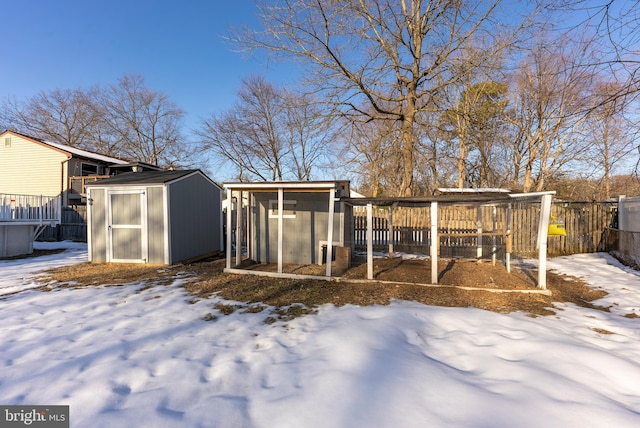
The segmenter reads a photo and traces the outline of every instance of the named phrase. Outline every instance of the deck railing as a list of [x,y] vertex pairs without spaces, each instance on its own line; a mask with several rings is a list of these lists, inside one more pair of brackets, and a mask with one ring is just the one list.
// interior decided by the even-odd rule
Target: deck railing
[[86,194],[86,184],[92,182],[102,179],[111,177],[108,175],[91,175],[89,176],[73,176],[69,177],[69,188],[71,192],[83,195]]
[[61,200],[59,196],[28,195],[14,194],[6,194],[0,193],[0,221],[6,222],[51,223],[59,223],[61,211]]

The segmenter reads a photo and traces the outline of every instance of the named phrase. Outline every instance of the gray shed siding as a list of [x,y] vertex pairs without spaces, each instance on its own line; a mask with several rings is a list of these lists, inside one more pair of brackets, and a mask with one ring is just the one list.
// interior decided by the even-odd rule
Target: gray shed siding
[[219,188],[213,186],[207,179],[200,175],[193,175],[169,184],[168,192],[169,208],[170,251],[172,263],[180,261],[221,250],[221,217],[222,213],[221,204],[221,192]]
[[148,259],[149,263],[158,264],[165,264],[165,241],[164,237],[165,229],[164,186],[158,186],[156,187],[147,187],[147,215]]
[[90,194],[91,200],[91,218],[89,223],[91,244],[89,248],[90,254],[90,260],[94,262],[107,262],[107,230],[105,226],[107,223],[107,217],[105,201],[105,189],[91,189]]
[[[284,200],[296,200],[295,218],[283,218],[284,227],[283,242],[283,263],[308,264],[317,263],[322,255],[320,251],[320,241],[327,241],[328,209],[329,196],[327,192],[310,193],[294,192],[284,192]],[[270,200],[277,200],[277,193],[255,193],[256,210],[254,221],[259,232],[255,237],[255,259],[260,262],[277,262],[278,250],[277,244],[278,228],[278,218],[269,218]],[[336,202],[335,207],[333,231],[333,242],[339,242],[344,239],[344,221],[343,204]]]

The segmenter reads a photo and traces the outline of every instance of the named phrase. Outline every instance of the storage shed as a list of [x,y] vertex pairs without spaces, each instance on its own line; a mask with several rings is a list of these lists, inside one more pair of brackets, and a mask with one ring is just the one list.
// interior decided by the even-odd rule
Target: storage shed
[[88,228],[88,259],[93,262],[116,262],[172,264],[221,252],[223,248],[221,203],[222,189],[198,169],[175,171],[148,171],[124,173],[110,178],[87,184]]

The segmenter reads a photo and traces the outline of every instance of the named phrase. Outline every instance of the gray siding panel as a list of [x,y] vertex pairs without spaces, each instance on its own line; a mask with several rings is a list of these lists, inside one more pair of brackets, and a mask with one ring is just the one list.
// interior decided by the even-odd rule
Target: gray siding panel
[[[321,241],[327,241],[328,203],[328,193],[307,193],[285,192],[284,200],[296,200],[296,218],[283,218],[284,225],[283,244],[283,263],[306,264],[316,263],[321,256],[319,250]],[[269,218],[269,200],[277,200],[277,193],[255,193],[257,207],[255,220],[257,227],[256,257],[257,261],[270,263],[277,262],[278,249],[277,244],[278,218]],[[340,211],[341,203],[336,203],[334,217],[333,241],[338,243],[341,239],[341,226],[344,222],[343,215]]]
[[165,260],[164,256],[165,250],[165,238],[164,240],[165,226],[164,187],[147,187],[147,217],[148,239],[148,253],[149,263],[158,264],[164,264]]
[[91,192],[92,204],[89,209],[91,210],[91,221],[89,225],[91,233],[91,245],[89,249],[91,252],[91,259],[95,262],[106,262],[107,258],[106,236],[107,228],[107,222],[105,200],[105,189],[93,189]]
[[171,264],[187,259],[216,251],[221,251],[220,240],[221,191],[200,175],[194,175],[187,178],[171,183],[168,189],[170,209],[169,223],[171,240]]

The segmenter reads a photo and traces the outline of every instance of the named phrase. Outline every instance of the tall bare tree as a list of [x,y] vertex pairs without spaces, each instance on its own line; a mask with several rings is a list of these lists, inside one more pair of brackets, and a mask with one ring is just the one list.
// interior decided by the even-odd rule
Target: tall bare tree
[[516,128],[512,154],[515,169],[513,187],[520,187],[525,191],[544,189],[546,179],[573,162],[583,161],[586,148],[585,142],[581,132],[588,116],[589,96],[594,76],[593,71],[590,67],[585,66],[584,51],[578,51],[575,47],[560,40],[553,41],[543,40],[538,42],[522,62],[516,72],[511,90],[511,123]]
[[152,90],[144,85],[144,78],[139,75],[124,75],[117,83],[106,88],[95,86],[88,89],[57,89],[47,92],[43,91],[25,101],[5,100],[2,107],[3,121],[11,128],[35,137],[42,138],[107,155],[137,161],[143,161],[163,167],[187,166],[192,164],[190,157],[193,151],[191,145],[183,138],[181,130],[183,111],[162,92]]
[[[484,40],[487,58],[496,55],[512,45],[514,34],[529,22],[527,16],[521,19],[514,13],[510,13],[509,26],[505,25],[503,1],[425,0],[356,0],[334,1],[304,0],[283,0],[260,5],[265,31],[247,31],[237,36],[236,41],[248,48],[264,48],[285,56],[299,59],[307,68],[307,82],[323,93],[329,102],[341,107],[344,115],[355,121],[383,120],[394,121],[399,124],[401,138],[398,143],[402,154],[402,164],[400,194],[411,195],[415,189],[414,172],[416,165],[416,118],[420,112],[432,109],[433,97],[445,87],[460,78],[450,68],[450,60],[474,38]],[[539,10],[537,5],[529,2],[527,12],[528,17]]]
[[603,76],[613,77],[616,82],[617,91],[610,93],[608,98],[601,100],[604,104],[619,98],[637,97],[640,93],[640,58],[638,54],[638,45],[640,41],[640,17],[638,13],[639,4],[637,0],[573,0],[563,3],[563,10],[571,14],[571,22],[578,22],[573,26],[568,28],[566,32],[580,39],[586,33],[592,35],[593,41],[598,47],[598,55],[590,65],[598,68]]
[[157,166],[169,167],[176,166],[186,159],[176,158],[177,152],[181,152],[185,158],[190,152],[181,134],[181,124],[184,112],[162,92],[152,90],[145,86],[144,79],[141,75],[126,75],[119,79],[118,83],[101,92],[100,101],[94,108],[106,118],[103,124],[109,137],[114,139],[120,156],[127,158],[141,160]]
[[[27,100],[6,99],[3,103],[2,110],[5,123],[14,130],[33,136],[50,140],[71,146],[90,150],[94,150],[94,133],[95,125],[99,118],[93,107],[93,98],[95,94],[95,89],[86,90],[76,89],[56,89],[48,92],[42,91]],[[107,150],[99,151],[106,154]]]
[[296,180],[305,181],[311,180],[319,167],[325,166],[324,170],[328,171],[332,169],[326,164],[328,156],[335,144],[336,133],[333,124],[333,119],[323,111],[323,107],[309,96],[294,93],[285,90],[282,95],[284,106],[284,123],[286,127],[285,137],[288,144],[291,161],[285,167]]
[[585,137],[589,144],[590,164],[594,166],[593,172],[601,176],[603,188],[603,198],[607,199],[612,196],[612,183],[614,172],[626,161],[633,157],[634,147],[634,125],[626,113],[629,108],[629,103],[632,97],[625,97],[613,96],[621,92],[621,84],[614,82],[596,82],[592,98],[593,108],[590,113],[586,126],[587,133]]
[[238,91],[238,102],[234,107],[220,114],[213,114],[201,122],[201,127],[197,132],[204,148],[211,150],[220,161],[234,166],[236,179],[281,180],[285,179],[308,180],[312,178],[329,149],[330,127],[325,120],[322,113],[308,97],[296,95],[273,85],[260,76],[253,76],[243,79],[242,88]]
[[401,176],[400,171],[402,163],[402,155],[399,151],[397,141],[400,134],[395,122],[378,122],[374,121],[365,123],[347,123],[344,128],[349,130],[345,138],[348,142],[347,156],[350,168],[356,175],[360,191],[376,197],[397,194],[401,185]]
[[496,161],[495,157],[501,146],[502,135],[500,129],[505,121],[507,87],[504,83],[492,81],[483,81],[460,88],[461,91],[451,107],[444,112],[443,121],[449,132],[452,156],[455,160],[457,173],[457,187],[462,188],[467,184],[476,187],[494,186],[498,181],[492,164]]

